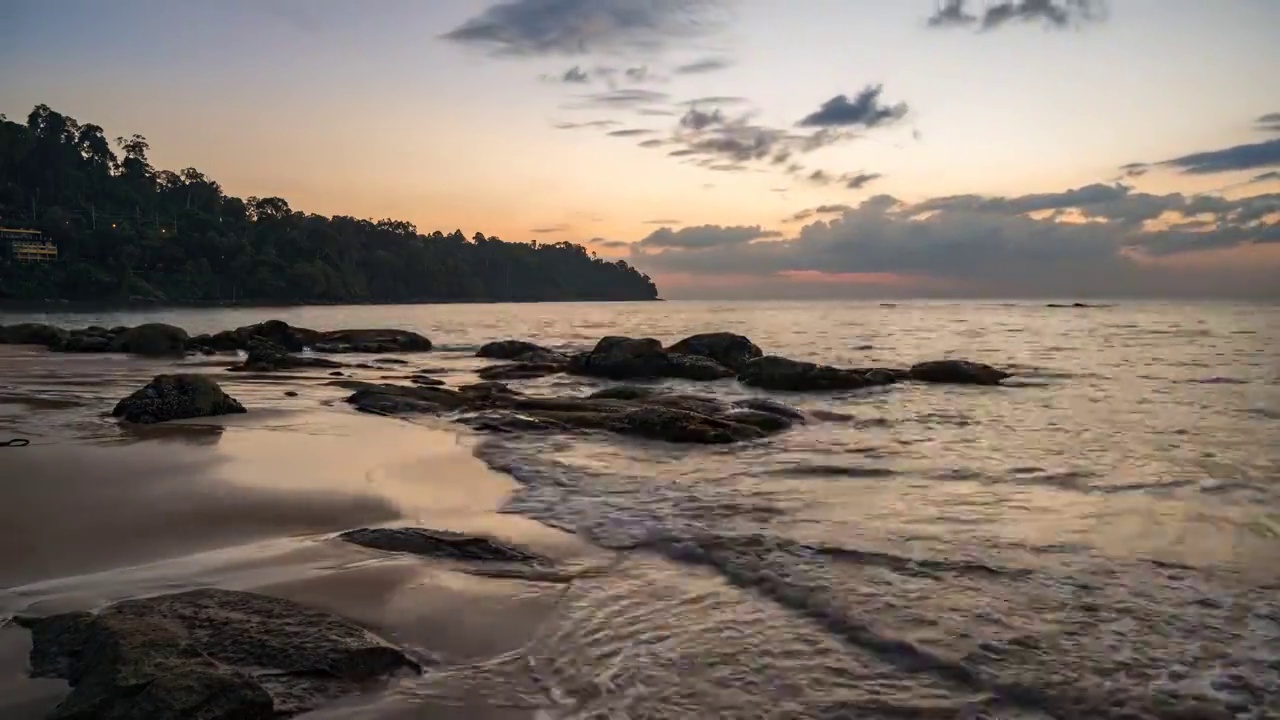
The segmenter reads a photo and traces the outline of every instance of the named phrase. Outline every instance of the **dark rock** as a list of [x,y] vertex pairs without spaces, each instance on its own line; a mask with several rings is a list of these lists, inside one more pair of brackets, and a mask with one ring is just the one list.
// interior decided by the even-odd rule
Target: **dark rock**
[[483,380],[498,381],[505,381],[540,378],[564,371],[565,365],[561,363],[516,362],[488,366],[477,371],[477,375]]
[[333,371],[327,374],[331,375],[329,376],[338,377],[344,377],[347,375],[346,374],[340,371]]
[[599,390],[589,395],[588,399],[639,400],[653,396],[661,392],[660,388],[629,385],[620,385]]
[[299,394],[295,391],[285,391],[284,395],[288,397],[297,397]]
[[414,528],[364,528],[340,533],[339,539],[362,546],[392,552],[401,552],[437,558],[471,561],[527,562],[543,562],[543,557],[498,542],[492,539],[453,532]]
[[422,375],[414,375],[409,378],[411,382],[416,385],[434,387],[443,386],[447,384],[443,381],[433,377]]
[[690,411],[665,407],[647,406],[624,412],[608,424],[607,429],[621,434],[679,443],[723,444],[763,437],[766,433],[757,427],[720,418],[716,418]]
[[253,593],[214,589],[203,589],[116,603],[96,614],[76,612],[42,618],[20,617],[17,622],[31,630],[33,646],[30,655],[31,677],[66,679],[73,691],[47,717],[67,720],[272,720],[308,712],[333,700],[362,691],[368,683],[401,672],[421,673],[421,665],[397,648],[345,619],[284,600]]
[[349,346],[358,352],[400,352],[429,351],[432,347],[430,340],[415,332],[396,329],[356,329],[332,331],[320,333],[315,342],[313,349],[320,353],[322,346]]
[[41,323],[21,323],[7,326],[0,325],[0,344],[55,346],[66,338],[69,334],[66,330],[53,326]]
[[476,356],[485,358],[505,360],[516,360],[527,354],[534,353],[555,353],[544,347],[527,341],[513,340],[503,340],[486,343],[477,351]]
[[261,338],[250,340],[248,356],[243,364],[233,370],[261,372],[268,372],[285,369],[318,368],[341,368],[344,364],[325,358],[311,357],[289,353],[282,347]]
[[223,392],[216,382],[204,375],[178,374],[174,375],[159,375],[145,386],[119,402],[112,411],[112,415],[134,423],[149,424],[181,419],[243,413],[247,411],[240,403]]
[[911,379],[924,382],[937,383],[991,385],[999,384],[1003,380],[1012,376],[1012,374],[984,364],[963,360],[939,360],[919,363],[910,368],[909,375]]
[[385,364],[396,364],[401,365],[408,364],[408,361],[401,358],[389,357],[382,358],[376,358],[374,362]]
[[733,371],[705,357],[678,353],[672,354],[664,350],[660,342],[651,338],[638,339],[615,336],[602,338],[590,353],[577,355],[570,359],[567,370],[572,373],[612,379],[677,378],[696,380],[714,380],[733,376]]
[[59,352],[78,353],[94,353],[107,352],[111,350],[112,342],[111,338],[107,336],[74,333],[68,336],[49,349]]
[[490,399],[496,396],[505,397],[512,397],[521,394],[501,381],[484,381],[459,387],[459,392],[470,398]]
[[746,337],[729,332],[718,332],[693,335],[680,341],[668,348],[669,353],[700,356],[708,358],[725,367],[739,373],[748,361],[764,356],[762,350]]
[[321,334],[314,330],[292,326],[283,321],[271,319],[254,325],[237,328],[234,332],[238,339],[243,338],[242,349],[247,349],[251,338],[261,338],[281,347],[290,352],[299,352],[317,342]]
[[785,404],[765,398],[748,398],[731,403],[734,407],[747,409],[777,415],[798,422],[802,422],[806,419],[804,413],[797,409]]
[[746,385],[772,390],[791,391],[807,391],[856,389],[893,382],[892,375],[871,371],[840,368],[793,360],[778,356],[766,356],[747,362],[738,377],[739,381]]
[[114,336],[111,347],[112,351],[151,356],[184,356],[189,338],[185,329],[161,323],[147,323],[127,330]]

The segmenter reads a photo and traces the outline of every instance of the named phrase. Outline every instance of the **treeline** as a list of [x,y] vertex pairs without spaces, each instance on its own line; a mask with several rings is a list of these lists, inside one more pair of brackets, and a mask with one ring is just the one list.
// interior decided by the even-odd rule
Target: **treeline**
[[372,221],[345,216],[327,217],[293,210],[283,198],[233,197],[197,169],[157,170],[149,163],[147,139],[139,135],[117,138],[113,147],[102,127],[77,121],[40,104],[22,124],[0,116],[0,227],[38,229],[58,244],[60,259],[54,263],[17,262],[7,241],[0,242],[0,299],[133,300],[186,303],[641,300],[656,299],[657,290],[650,278],[623,261],[609,262],[572,243],[510,242],[476,233],[469,241],[462,232],[421,234],[411,222],[391,220]]

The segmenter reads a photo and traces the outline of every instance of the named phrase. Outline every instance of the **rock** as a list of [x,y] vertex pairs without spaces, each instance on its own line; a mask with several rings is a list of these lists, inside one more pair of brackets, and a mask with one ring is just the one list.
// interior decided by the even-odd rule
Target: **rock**
[[79,353],[97,353],[111,351],[112,340],[109,336],[73,333],[55,345],[51,346],[50,349],[58,352]]
[[690,411],[664,407],[641,407],[623,413],[608,425],[608,429],[618,433],[679,443],[723,444],[763,437],[766,433],[762,430],[751,425],[736,422],[726,419],[716,418]]
[[158,375],[150,383],[119,402],[112,411],[112,415],[133,423],[148,424],[180,419],[245,413],[246,409],[240,403],[223,392],[217,383],[207,376],[190,374]]
[[505,360],[516,360],[527,354],[534,353],[555,354],[545,347],[530,342],[517,340],[502,340],[486,343],[477,351],[476,356],[485,358]]
[[414,375],[409,378],[412,383],[422,386],[437,387],[446,385],[447,384],[443,381],[433,377],[422,375]]
[[112,351],[151,356],[185,356],[189,336],[184,329],[174,326],[161,323],[147,323],[124,331],[116,335],[112,341],[111,346]]
[[471,561],[530,562],[543,562],[545,558],[498,542],[488,538],[472,536],[460,533],[416,528],[362,528],[341,533],[338,538],[347,542],[383,551],[409,553],[429,557]]
[[281,599],[253,593],[214,589],[203,589],[115,603],[96,614],[76,612],[41,618],[21,617],[15,620],[32,631],[31,677],[65,679],[73,689],[48,717],[66,720],[270,720],[308,712],[341,697],[361,692],[369,682],[402,672],[421,673],[421,665],[399,649],[343,618]]
[[660,393],[660,388],[629,385],[620,385],[599,390],[589,395],[588,399],[640,400]]
[[322,333],[310,329],[292,326],[283,321],[273,319],[256,324],[239,328],[232,332],[242,343],[239,349],[247,349],[250,342],[253,338],[261,338],[281,347],[290,352],[300,352],[315,343]]
[[310,357],[290,353],[280,346],[260,338],[250,340],[248,356],[243,364],[231,369],[241,371],[268,372],[285,369],[316,368],[341,368],[343,364],[326,358]]
[[779,402],[765,398],[749,398],[743,400],[739,400],[732,403],[733,407],[763,412],[783,417],[798,422],[802,422],[806,419],[804,413],[797,409]]
[[740,372],[747,362],[763,356],[762,350],[746,337],[729,332],[716,332],[693,335],[680,341],[668,348],[669,353],[692,355],[708,358],[725,367]]
[[985,364],[962,360],[939,360],[919,363],[911,367],[908,372],[911,379],[924,382],[937,383],[991,385],[999,384],[1003,380],[1013,375]]
[[401,358],[389,357],[385,357],[381,358],[376,358],[375,362],[383,364],[391,364],[404,365],[408,364],[408,361]]
[[637,339],[616,336],[602,338],[589,354],[573,356],[568,365],[568,371],[578,374],[615,379],[660,378],[678,378],[694,380],[714,380],[733,376],[733,371],[705,357],[694,355],[667,352],[657,340],[650,338]]
[[565,368],[564,364],[554,363],[518,362],[514,363],[493,365],[485,367],[476,372],[482,380],[497,381],[506,381],[538,378],[562,372]]
[[40,323],[21,323],[7,326],[0,325],[0,344],[27,345],[40,345],[48,347],[56,345],[69,335],[67,331],[57,327]]
[[298,395],[299,394],[295,391],[285,391],[284,394],[287,397],[297,397]]
[[894,376],[886,371],[846,369],[793,360],[778,356],[765,356],[746,363],[738,377],[739,381],[746,385],[772,390],[791,391],[846,390],[893,383]]
[[432,347],[430,340],[415,332],[396,329],[357,329],[353,330],[342,330],[319,333],[312,350],[322,352],[321,347],[350,346],[355,352],[400,352],[429,351]]

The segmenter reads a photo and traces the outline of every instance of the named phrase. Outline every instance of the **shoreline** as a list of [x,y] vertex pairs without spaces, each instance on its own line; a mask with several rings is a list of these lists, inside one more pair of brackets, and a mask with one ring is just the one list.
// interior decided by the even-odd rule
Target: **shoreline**
[[230,302],[224,301],[137,301],[104,299],[100,300],[65,300],[59,299],[27,300],[0,298],[0,311],[17,313],[54,310],[61,312],[101,312],[186,309],[285,309],[312,307],[388,307],[421,305],[562,304],[585,303],[636,303],[667,302],[663,297],[618,299],[598,298],[521,300],[517,299],[417,299],[397,301],[366,301],[352,300],[330,301],[312,300],[291,302],[250,300]]

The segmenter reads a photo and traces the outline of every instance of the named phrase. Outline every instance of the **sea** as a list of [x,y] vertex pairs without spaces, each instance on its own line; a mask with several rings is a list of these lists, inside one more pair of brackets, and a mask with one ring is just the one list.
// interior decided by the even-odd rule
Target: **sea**
[[[1111,718],[1280,718],[1280,305],[1122,301],[1091,307],[1049,307],[1044,301],[899,301],[894,302],[671,302],[178,309],[90,313],[0,313],[0,323],[39,321],[70,327],[168,322],[201,334],[275,318],[310,328],[398,327],[423,332],[437,347],[421,361],[463,376],[487,363],[473,356],[483,342],[513,337],[560,349],[588,349],[603,335],[649,336],[670,343],[698,332],[729,331],[748,336],[767,353],[838,366],[903,367],[922,360],[965,357],[1014,372],[999,388],[905,384],[847,392],[771,393],[725,382],[664,381],[677,390],[728,398],[767,396],[806,411],[807,423],[761,441],[707,448],[602,436],[468,436],[475,455],[519,484],[502,511],[534,519],[626,557],[607,573],[577,580],[562,597],[556,617],[522,654],[468,670],[467,688],[525,684],[572,707],[546,718]],[[143,372],[124,361],[69,355],[57,363],[30,361],[0,373],[0,395],[38,396],[69,409],[24,431],[93,439],[103,422],[77,410],[87,399],[116,400],[137,386]],[[515,384],[528,393],[584,395],[608,382],[557,375]],[[276,401],[279,391],[247,389],[242,401]],[[0,433],[17,432],[27,416],[5,415]]]

